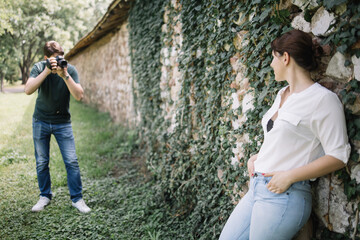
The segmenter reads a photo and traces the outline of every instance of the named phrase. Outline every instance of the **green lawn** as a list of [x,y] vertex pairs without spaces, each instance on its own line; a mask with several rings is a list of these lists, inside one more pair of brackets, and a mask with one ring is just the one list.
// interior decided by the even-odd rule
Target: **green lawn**
[[124,129],[112,123],[109,115],[72,100],[71,105],[72,120],[79,163],[82,175],[84,199],[92,209],[92,213],[84,215],[71,206],[67,185],[65,168],[55,140],[51,139],[50,170],[54,197],[50,205],[43,211],[39,213],[32,213],[31,208],[37,202],[39,193],[38,189],[32,138],[32,116],[36,95],[27,96],[23,93],[11,94],[0,94],[0,231],[0,239],[175,239],[191,239],[177,232],[177,220],[172,218],[166,206],[162,204],[159,197],[154,194],[156,187],[147,173],[139,153],[137,138],[135,132]]

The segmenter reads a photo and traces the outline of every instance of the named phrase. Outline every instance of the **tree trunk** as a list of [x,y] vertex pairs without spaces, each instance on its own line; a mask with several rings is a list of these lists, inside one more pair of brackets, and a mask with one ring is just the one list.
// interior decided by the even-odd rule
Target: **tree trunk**
[[39,49],[38,48],[35,52],[35,54],[33,54],[33,47],[35,46],[35,42],[31,42],[26,55],[25,50],[25,45],[23,48],[23,57],[22,61],[19,65],[20,69],[21,69],[22,79],[22,84],[26,84],[27,81],[29,77],[31,65],[34,63],[34,60],[39,51]]
[[20,70],[21,70],[22,84],[26,84],[27,78],[25,70],[24,62],[23,64],[19,64]]
[[22,66],[23,67],[19,67],[21,68],[22,80],[22,84],[26,84],[27,81],[29,77],[30,72],[30,68],[32,63],[31,61],[25,61]]
[[2,72],[0,75],[0,83],[1,81],[0,88],[0,92],[3,92],[3,85],[4,75]]

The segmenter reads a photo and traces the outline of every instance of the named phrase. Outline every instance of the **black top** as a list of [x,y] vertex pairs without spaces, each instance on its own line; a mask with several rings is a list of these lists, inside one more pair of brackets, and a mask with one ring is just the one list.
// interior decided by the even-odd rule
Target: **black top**
[[270,119],[267,124],[267,132],[269,132],[273,127],[273,123],[274,123],[272,119]]
[[[38,95],[34,112],[33,117],[39,120],[49,123],[65,123],[70,122],[69,102],[70,98],[70,93],[64,81],[61,77],[56,74],[50,73],[42,83],[38,89]],[[35,64],[30,74],[30,77],[36,78],[44,69],[46,66],[46,62],[42,61]],[[75,67],[69,64],[68,67],[68,72],[76,83],[79,83],[78,73]]]

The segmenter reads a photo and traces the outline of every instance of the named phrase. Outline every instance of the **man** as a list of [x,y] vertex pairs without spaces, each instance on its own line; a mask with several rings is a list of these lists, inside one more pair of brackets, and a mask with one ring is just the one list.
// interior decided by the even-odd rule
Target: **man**
[[31,71],[30,76],[25,86],[25,93],[29,95],[38,90],[38,95],[33,116],[33,134],[38,182],[40,193],[40,199],[32,209],[33,213],[43,210],[50,202],[52,197],[50,176],[49,169],[49,148],[51,133],[55,136],[57,142],[59,147],[66,167],[68,187],[73,206],[83,213],[86,213],[91,211],[82,198],[82,186],[79,167],[75,149],[75,143],[70,118],[69,106],[70,94],[79,102],[83,96],[83,90],[79,82],[78,74],[76,68],[65,61],[62,57],[64,54],[62,47],[56,41],[48,41],[44,47],[44,60],[35,64]]

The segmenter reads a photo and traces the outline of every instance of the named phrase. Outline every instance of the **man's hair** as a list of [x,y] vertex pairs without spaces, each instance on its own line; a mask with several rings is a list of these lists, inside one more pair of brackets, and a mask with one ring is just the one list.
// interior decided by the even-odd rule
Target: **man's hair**
[[48,57],[52,56],[54,53],[58,53],[60,55],[64,55],[64,51],[60,44],[55,41],[49,41],[45,43],[44,48],[44,55]]

